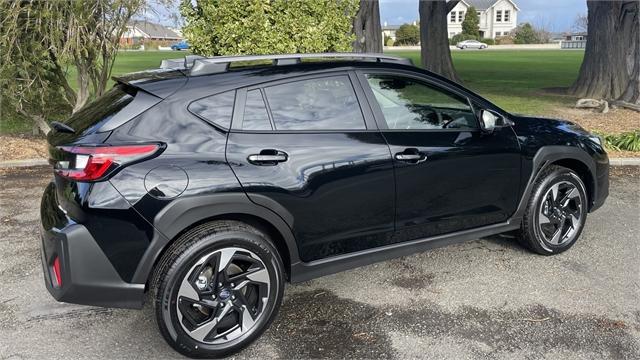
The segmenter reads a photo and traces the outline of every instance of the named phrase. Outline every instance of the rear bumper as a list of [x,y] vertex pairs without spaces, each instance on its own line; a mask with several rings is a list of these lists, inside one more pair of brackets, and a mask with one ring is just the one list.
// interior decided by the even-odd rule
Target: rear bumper
[[[47,289],[57,301],[88,305],[138,309],[142,307],[144,295],[144,284],[132,284],[123,281],[86,228],[78,224],[72,224],[60,230],[54,228],[42,231],[42,248],[41,253],[44,276]],[[55,257],[59,257],[62,286],[57,286],[53,269],[53,265]]]

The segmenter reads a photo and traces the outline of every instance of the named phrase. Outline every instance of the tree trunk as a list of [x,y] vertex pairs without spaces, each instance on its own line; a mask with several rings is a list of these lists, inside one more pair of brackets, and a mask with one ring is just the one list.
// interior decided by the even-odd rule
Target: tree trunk
[[383,49],[382,38],[382,30],[380,21],[379,0],[360,0],[360,6],[353,23],[353,30],[356,38],[353,44],[354,52],[382,53]]
[[447,78],[453,81],[460,83],[461,81],[457,75],[454,67],[452,61],[449,45],[447,29],[447,15],[451,10],[459,1],[431,0],[419,0],[419,6],[420,26],[421,52],[422,64],[424,68]]
[[46,135],[50,132],[51,128],[47,122],[46,122],[44,117],[37,115],[33,115],[28,113],[23,110],[18,110],[19,113],[24,116],[31,119],[33,122],[34,127],[32,129],[35,135],[36,133],[36,128],[40,130],[44,135]]
[[83,64],[76,61],[77,73],[77,83],[78,87],[76,99],[72,112],[74,113],[81,109],[85,105],[89,98],[90,89],[89,88],[90,84],[90,80],[89,69]]
[[587,1],[588,13],[588,37],[583,62],[581,66],[578,78],[569,90],[570,94],[581,97],[612,100],[616,99],[636,104],[640,104],[640,68],[639,21],[640,1]]

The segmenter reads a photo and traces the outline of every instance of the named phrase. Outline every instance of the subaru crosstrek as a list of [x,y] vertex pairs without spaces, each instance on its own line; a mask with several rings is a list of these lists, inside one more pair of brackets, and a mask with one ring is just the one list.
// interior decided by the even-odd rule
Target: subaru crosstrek
[[161,69],[121,77],[111,90],[62,122],[55,122],[48,138],[54,175],[42,198],[42,258],[47,289],[58,301],[112,307],[141,308],[146,295],[152,300],[159,330],[171,347],[190,357],[220,357],[239,351],[263,333],[277,314],[286,282],[294,283],[439,246],[516,230],[523,245],[540,255],[555,255],[572,247],[579,237],[589,213],[602,205],[608,194],[608,158],[599,139],[571,122],[511,114],[456,83],[412,65],[408,60],[377,54],[301,54],[245,57],[193,57],[164,61]]

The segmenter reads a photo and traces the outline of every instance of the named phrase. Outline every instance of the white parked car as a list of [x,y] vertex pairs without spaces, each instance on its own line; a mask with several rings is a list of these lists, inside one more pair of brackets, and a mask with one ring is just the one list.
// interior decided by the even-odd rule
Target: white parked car
[[484,49],[488,47],[488,45],[479,41],[475,40],[466,40],[457,43],[456,46],[457,47],[461,49],[474,48],[480,49]]

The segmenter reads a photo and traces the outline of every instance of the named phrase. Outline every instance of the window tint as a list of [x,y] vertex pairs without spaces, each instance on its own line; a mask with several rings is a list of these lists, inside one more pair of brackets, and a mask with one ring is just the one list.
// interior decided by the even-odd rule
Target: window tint
[[260,90],[252,90],[247,92],[244,114],[241,128],[245,130],[272,130],[267,110]]
[[230,126],[233,110],[235,95],[235,91],[229,91],[227,92],[215,95],[193,102],[189,107],[190,111],[200,116],[213,124],[223,128],[228,129]]
[[409,78],[389,75],[367,75],[367,79],[384,116],[389,129],[444,129],[448,128],[463,129],[478,128],[476,117],[466,99],[440,89],[421,83]]
[[337,76],[324,78],[305,80],[265,88],[266,97],[270,108],[276,129],[281,130],[347,130],[366,129],[364,119],[352,86],[347,76]]

